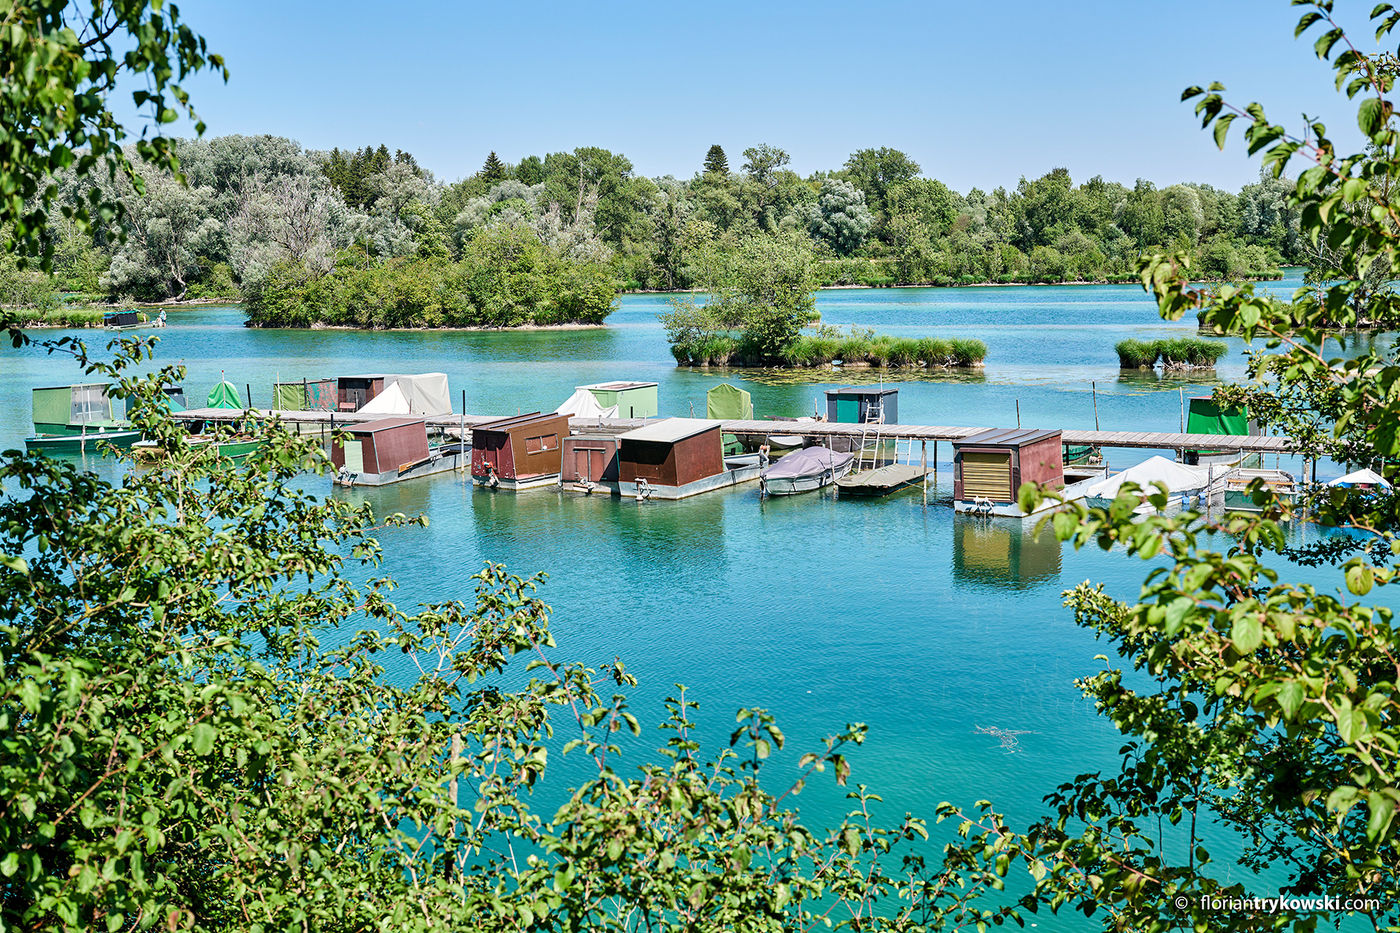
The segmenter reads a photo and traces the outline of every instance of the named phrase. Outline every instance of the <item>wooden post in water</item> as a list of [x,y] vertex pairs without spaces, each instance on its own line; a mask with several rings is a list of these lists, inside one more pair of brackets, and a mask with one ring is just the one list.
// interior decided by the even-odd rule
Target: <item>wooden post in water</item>
[[463,469],[463,459],[465,451],[465,403],[466,397],[465,388],[462,391],[462,407],[459,431],[458,460],[458,469],[460,473]]
[[938,446],[937,439],[934,440],[933,459],[933,473],[936,485],[937,479]]
[[[444,868],[446,880],[451,881],[454,871],[457,854],[456,834],[458,830],[458,821],[454,818],[452,822],[449,837],[451,846]],[[451,754],[449,766],[454,768],[462,758],[463,746],[460,732],[454,732],[451,742]],[[454,809],[460,809],[459,788],[459,779],[454,775],[450,780],[449,792],[452,805]]]
[[1184,434],[1185,409],[1184,394],[1184,387],[1179,387],[1181,409],[1180,422],[1180,432]]
[[253,408],[251,393],[251,387],[250,383],[246,383],[245,388],[247,396],[248,404],[248,408],[251,409]]
[[928,482],[927,453],[927,440],[921,441],[921,460],[923,499],[924,506],[927,504]]
[[1016,414],[1017,424],[1018,430],[1021,426],[1021,420],[1019,408],[1019,398],[1015,401],[1016,407]]
[[1095,422],[1095,430],[1100,431],[1099,423],[1099,419],[1097,410],[1096,381],[1091,381],[1091,391],[1093,403],[1093,410]]

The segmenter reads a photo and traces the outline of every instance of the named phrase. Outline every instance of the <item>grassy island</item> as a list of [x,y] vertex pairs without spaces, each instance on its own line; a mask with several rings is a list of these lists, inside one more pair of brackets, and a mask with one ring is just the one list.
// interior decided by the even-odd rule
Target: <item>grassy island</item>
[[1165,369],[1212,369],[1218,361],[1228,350],[1228,346],[1221,342],[1191,337],[1183,337],[1151,341],[1124,340],[1115,345],[1122,369],[1151,369],[1160,361]]

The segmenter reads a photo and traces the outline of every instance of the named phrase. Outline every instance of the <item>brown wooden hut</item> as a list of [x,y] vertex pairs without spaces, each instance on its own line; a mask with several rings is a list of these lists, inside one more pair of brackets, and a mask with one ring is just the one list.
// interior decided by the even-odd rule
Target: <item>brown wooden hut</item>
[[339,377],[337,381],[337,410],[345,412],[355,412],[382,392],[388,382],[392,382],[393,377],[385,374],[362,375]]
[[618,469],[619,490],[622,494],[657,498],[676,499],[758,478],[758,463],[727,463],[723,455],[719,420],[670,417],[619,436]]
[[569,436],[569,415],[534,412],[478,424],[472,428],[472,475],[475,482],[491,488],[520,489],[555,483],[560,479],[562,459],[562,441]]
[[344,429],[352,436],[348,441],[332,444],[332,461],[336,468],[369,477],[384,473],[394,472],[428,459],[430,455],[425,422],[422,418],[392,417],[348,426]]
[[1017,429],[994,429],[954,442],[955,485],[954,502],[978,500],[1000,503],[1014,502],[1020,485],[1025,482],[1035,482],[1057,487],[1063,487],[1064,477],[1061,432],[1057,430]]

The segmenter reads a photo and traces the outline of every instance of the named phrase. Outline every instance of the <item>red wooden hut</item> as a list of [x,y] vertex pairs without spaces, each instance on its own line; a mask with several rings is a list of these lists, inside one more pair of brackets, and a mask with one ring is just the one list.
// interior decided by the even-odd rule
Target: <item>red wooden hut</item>
[[954,501],[983,500],[998,503],[1014,502],[1020,485],[1025,482],[1035,482],[1057,487],[1063,487],[1064,477],[1061,431],[1055,430],[1016,429],[994,429],[954,442],[955,483]]
[[472,428],[472,475],[475,482],[491,488],[520,489],[556,483],[560,480],[562,441],[569,436],[569,415],[535,412],[478,424]]

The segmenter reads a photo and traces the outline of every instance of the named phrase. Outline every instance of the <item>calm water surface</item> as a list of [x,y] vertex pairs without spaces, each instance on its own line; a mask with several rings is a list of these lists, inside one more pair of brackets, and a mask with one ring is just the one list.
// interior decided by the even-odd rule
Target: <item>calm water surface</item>
[[[483,560],[501,561],[518,573],[549,572],[542,596],[553,606],[558,657],[600,664],[620,656],[640,679],[632,707],[644,723],[661,719],[663,698],[681,681],[703,705],[699,719],[713,748],[726,741],[736,706],[763,705],[774,710],[790,741],[771,772],[773,783],[791,778],[797,756],[848,721],[868,722],[871,737],[853,758],[854,778],[883,794],[890,823],[907,811],[931,817],[936,802],[991,798],[1020,822],[1038,814],[1041,797],[1081,771],[1116,768],[1117,736],[1078,695],[1072,680],[1101,668],[1093,656],[1105,650],[1062,608],[1062,590],[1088,579],[1118,595],[1134,596],[1147,568],[1120,553],[1076,552],[1011,523],[973,519],[908,494],[876,502],[840,501],[818,494],[760,502],[754,486],[675,503],[586,498],[548,490],[516,495],[477,492],[451,476],[347,494],[385,511],[427,512],[431,526],[386,532],[386,571],[398,578],[401,604],[466,597]],[[663,415],[703,414],[706,389],[725,380],[751,390],[758,416],[808,414],[834,374],[792,377],[677,370],[655,318],[667,296],[625,296],[606,328],[501,334],[250,330],[232,307],[174,312],[160,338],[159,360],[185,362],[192,405],[224,375],[267,406],[272,382],[367,372],[442,371],[472,414],[553,409],[580,384],[616,379],[658,381]],[[1024,426],[1086,428],[1106,429],[1178,430],[1182,394],[1207,394],[1214,379],[1164,380],[1120,375],[1112,344],[1126,337],[1151,339],[1194,332],[1194,321],[1165,323],[1139,287],[828,290],[817,298],[824,322],[898,334],[978,337],[989,345],[986,369],[976,376],[895,379],[904,423],[1001,426]],[[0,449],[16,446],[30,429],[29,388],[80,380],[64,358],[29,350],[0,354]],[[799,799],[811,825],[828,825],[847,808],[842,792],[819,779]],[[1245,375],[1241,341],[1234,340],[1217,376],[1228,381]],[[1008,755],[980,726],[1022,731],[1019,751]],[[936,499],[951,494],[950,451],[942,444]],[[1040,917],[1040,930],[1085,929],[1082,919]],[[1334,589],[1336,580],[1302,569],[1296,576]],[[1148,453],[1112,452],[1115,467],[1146,457]],[[859,384],[879,380],[868,370],[843,377]],[[98,346],[105,336],[90,330],[79,335]],[[1271,286],[1289,292],[1296,279]]]

